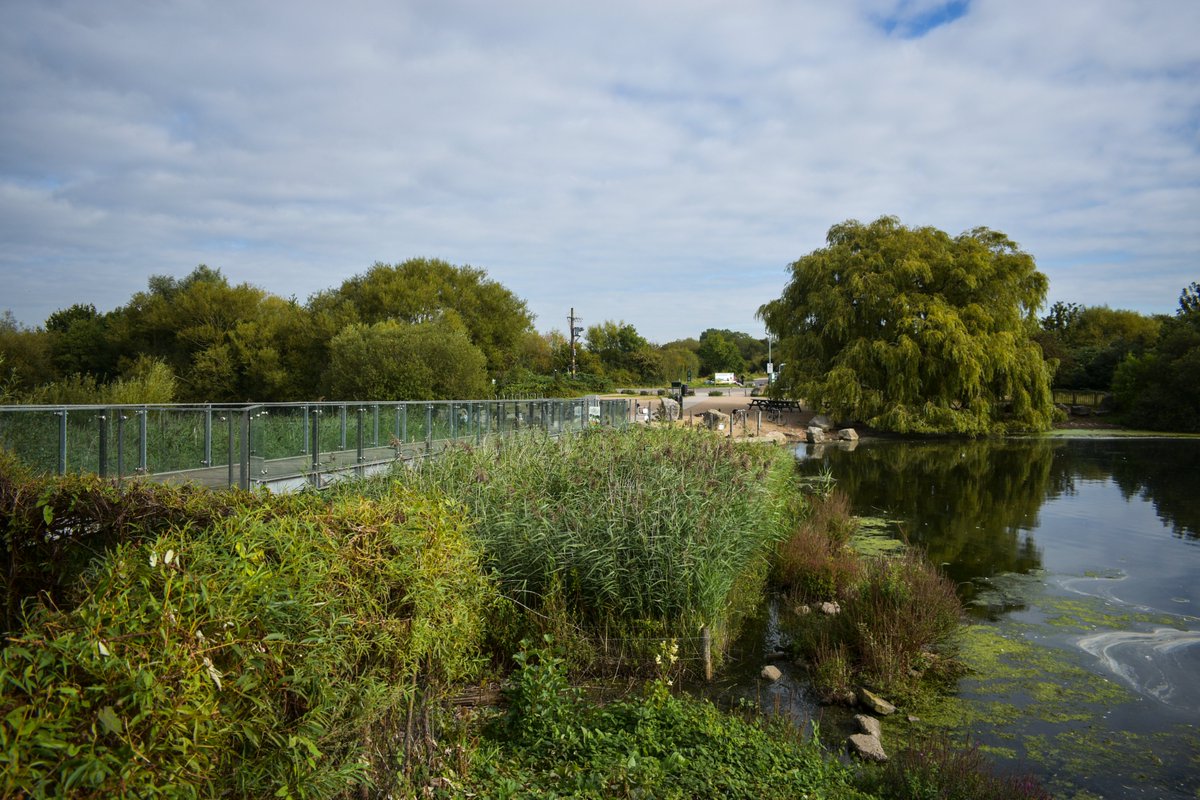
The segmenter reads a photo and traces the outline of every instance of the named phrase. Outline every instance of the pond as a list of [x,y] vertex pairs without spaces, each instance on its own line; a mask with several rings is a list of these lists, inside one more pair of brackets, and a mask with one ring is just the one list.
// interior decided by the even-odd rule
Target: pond
[[[809,445],[797,449],[804,469],[814,474],[828,470],[851,499],[855,514],[890,519],[893,532],[920,548],[954,580],[970,615],[963,637],[963,654],[975,672],[960,681],[955,695],[935,707],[902,710],[920,720],[888,722],[884,737],[902,741],[908,727],[941,727],[968,735],[1002,766],[1036,775],[1059,797],[1197,797],[1200,793],[1200,460],[1200,439],[1047,439],[1041,438],[972,442],[862,442],[852,449]],[[768,691],[786,693],[792,714],[814,713],[800,684],[786,681]],[[785,623],[772,608],[763,621],[768,651]]]

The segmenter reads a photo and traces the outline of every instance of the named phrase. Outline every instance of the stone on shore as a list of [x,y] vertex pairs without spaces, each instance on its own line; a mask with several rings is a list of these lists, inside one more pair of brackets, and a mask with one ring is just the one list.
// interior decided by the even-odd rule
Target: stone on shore
[[863,714],[858,714],[853,718],[859,727],[861,733],[878,738],[881,738],[882,731],[880,722],[877,718]]
[[854,428],[845,428],[838,431],[838,439],[842,441],[857,441],[859,437]]
[[886,716],[895,713],[896,709],[894,705],[865,688],[860,688],[858,692],[858,698],[860,703],[869,710],[879,715]]
[[773,682],[780,680],[782,673],[779,668],[773,665],[767,665],[762,668],[760,675],[764,679]]
[[887,756],[878,737],[862,734],[854,734],[848,738],[848,748],[855,755],[863,759],[878,762],[887,761]]

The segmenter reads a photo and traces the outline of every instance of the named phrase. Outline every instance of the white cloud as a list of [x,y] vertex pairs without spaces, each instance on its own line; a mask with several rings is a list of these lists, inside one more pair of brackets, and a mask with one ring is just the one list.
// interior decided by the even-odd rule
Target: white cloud
[[541,2],[409,4],[358,3],[351,13],[316,3],[37,3],[27,0],[0,9],[0,303],[31,325],[73,301],[118,306],[155,273],[184,274],[201,261],[280,294],[306,297],[382,261],[427,255],[482,267],[530,302],[542,328],[561,327],[572,304],[591,321],[625,318],[651,339],[669,340],[713,326],[758,331],[754,310],[780,293],[787,263],[822,244],[827,227],[843,219],[895,214],[908,224],[932,224],[954,233],[980,224],[1002,229],[1037,256],[1056,298],[1169,311],[1200,256],[1199,58],[1200,7],[1185,0],[1149,4],[976,0],[952,21],[925,29],[931,12],[957,4],[871,0],[853,4],[672,2],[574,5]]

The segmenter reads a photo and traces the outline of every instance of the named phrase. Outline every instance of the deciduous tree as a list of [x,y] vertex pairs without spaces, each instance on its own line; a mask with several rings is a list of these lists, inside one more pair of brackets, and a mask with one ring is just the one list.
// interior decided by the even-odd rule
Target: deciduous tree
[[1044,429],[1051,423],[1050,372],[1031,336],[1048,284],[1032,258],[1002,233],[981,227],[955,237],[932,227],[908,228],[892,216],[866,224],[851,220],[831,227],[826,245],[790,265],[791,278],[781,297],[762,306],[758,313],[779,343],[777,360],[786,363],[775,391],[806,402],[840,419],[861,421],[877,428],[902,432],[986,434],[1007,428]]

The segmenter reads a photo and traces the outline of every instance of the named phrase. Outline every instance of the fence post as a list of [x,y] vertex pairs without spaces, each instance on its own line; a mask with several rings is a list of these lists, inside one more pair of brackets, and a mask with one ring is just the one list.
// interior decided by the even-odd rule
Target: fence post
[[242,410],[240,451],[241,455],[240,460],[241,473],[239,483],[240,489],[250,490],[250,452],[251,406]]
[[311,443],[311,455],[312,473],[311,482],[315,488],[320,488],[320,461],[319,418],[321,410],[318,406],[310,416],[309,414],[308,430]]
[[433,404],[426,404],[425,425],[426,454],[429,455],[432,450],[432,430]]
[[99,475],[102,479],[107,477],[108,445],[107,415],[103,412],[99,415],[98,448]]
[[142,475],[148,474],[148,409],[144,407],[137,412],[139,415],[139,464],[138,469]]
[[67,409],[63,408],[60,412],[56,412],[60,416],[59,427],[58,473],[64,476],[66,472],[67,456]]
[[122,410],[118,408],[117,413],[117,479],[119,484],[123,476],[123,452],[124,438],[123,433],[124,423],[126,418]]
[[212,405],[206,405],[204,431],[204,458],[202,463],[206,467],[212,467]]

